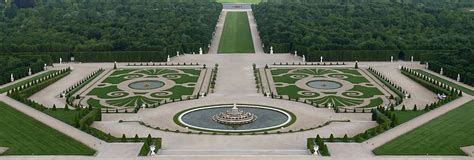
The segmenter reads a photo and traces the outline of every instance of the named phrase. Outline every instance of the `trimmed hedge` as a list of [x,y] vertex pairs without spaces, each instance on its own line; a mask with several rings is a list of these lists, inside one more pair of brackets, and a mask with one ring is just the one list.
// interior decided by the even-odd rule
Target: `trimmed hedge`
[[101,113],[100,108],[93,108],[93,109],[89,107],[90,112],[79,120],[79,128],[82,130],[88,130],[90,125],[95,121],[101,121],[101,117],[102,117]]
[[460,81],[471,86],[474,86],[474,74],[473,74],[466,72],[463,71],[458,68],[440,63],[436,61],[428,61],[428,69],[435,72],[439,73],[442,67],[443,69],[443,75],[444,75],[454,80],[457,80],[457,75],[460,74]]
[[403,74],[431,91],[438,94],[442,93],[449,96],[452,94],[453,90],[457,90],[453,88],[455,87],[450,87],[447,85],[443,83],[437,81],[421,74],[413,70],[402,67],[402,71],[401,69],[402,74]]
[[70,73],[70,68],[66,68],[68,69],[61,70],[57,72],[53,73],[50,74],[30,83],[21,86],[8,91],[7,92],[7,96],[8,96],[14,99],[34,108],[38,110],[42,111],[47,108],[41,104],[38,103],[27,98],[39,91],[45,88],[59,80],[64,77]]

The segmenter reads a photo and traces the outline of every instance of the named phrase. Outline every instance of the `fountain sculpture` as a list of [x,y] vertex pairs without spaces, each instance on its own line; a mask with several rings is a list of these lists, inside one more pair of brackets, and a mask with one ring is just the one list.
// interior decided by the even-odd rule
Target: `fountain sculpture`
[[236,104],[234,102],[233,108],[230,110],[225,111],[227,112],[221,112],[213,116],[212,119],[217,122],[222,124],[231,125],[241,125],[250,123],[254,122],[257,118],[258,117],[254,114],[249,112],[245,112],[242,110],[240,110],[238,109]]

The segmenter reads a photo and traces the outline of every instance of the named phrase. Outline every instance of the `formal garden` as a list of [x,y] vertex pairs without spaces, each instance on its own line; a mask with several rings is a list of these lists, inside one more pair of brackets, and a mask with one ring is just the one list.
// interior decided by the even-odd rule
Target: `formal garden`
[[365,75],[361,73],[362,69],[344,68],[272,68],[267,71],[268,75],[271,75],[270,85],[274,90],[274,94],[284,99],[291,99],[299,101],[309,102],[318,106],[340,108],[340,109],[367,108],[373,108],[379,106],[386,106],[391,103],[387,97],[390,97],[379,90],[378,84],[368,80]]
[[[400,159],[421,158],[470,159],[474,154],[474,99],[474,70],[473,33],[474,3],[470,0],[197,0],[117,1],[88,0],[84,1],[6,0],[0,2],[0,123],[0,155],[13,159],[118,158],[135,159],[139,156],[149,156],[160,159],[193,159],[219,156],[264,159],[268,156],[291,159],[329,156],[333,158]],[[236,3],[250,3],[251,9],[240,6]],[[256,53],[248,54],[224,55],[230,53]],[[345,148],[358,147],[353,150]]]
[[82,104],[89,106],[97,107],[106,110],[110,109],[110,111],[133,109],[137,107],[150,107],[169,102],[176,101],[181,101],[185,99],[194,99],[200,96],[201,92],[208,92],[205,88],[201,88],[203,81],[200,77],[204,76],[206,69],[198,68],[147,68],[137,69],[121,68],[119,69],[111,70],[109,74],[100,83],[94,84],[93,88],[82,98],[77,100]]

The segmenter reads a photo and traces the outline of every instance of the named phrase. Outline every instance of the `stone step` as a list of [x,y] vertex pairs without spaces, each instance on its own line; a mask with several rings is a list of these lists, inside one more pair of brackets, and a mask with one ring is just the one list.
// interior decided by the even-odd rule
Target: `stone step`
[[310,155],[309,151],[305,150],[251,150],[241,149],[243,150],[231,149],[227,150],[221,149],[212,149],[200,150],[174,149],[164,149],[160,150],[159,155]]

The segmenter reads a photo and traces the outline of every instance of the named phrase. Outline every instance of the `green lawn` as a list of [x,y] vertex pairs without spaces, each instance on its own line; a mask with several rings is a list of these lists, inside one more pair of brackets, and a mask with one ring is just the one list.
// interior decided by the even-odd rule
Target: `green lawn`
[[53,70],[49,70],[51,71],[47,71],[43,73],[37,75],[33,75],[33,77],[29,77],[29,78],[24,80],[20,82],[13,82],[16,83],[9,86],[2,88],[0,88],[0,93],[2,93],[7,92],[7,91],[20,86],[26,84],[30,82],[32,82],[45,76],[49,74],[53,73]]
[[439,81],[444,83],[450,86],[452,86],[470,95],[474,96],[474,91],[459,85],[452,82],[444,79],[432,74],[427,72],[420,69],[415,69],[415,71],[420,73],[424,75]]
[[[221,3],[248,3],[257,4],[263,1],[261,0],[215,0],[216,2]],[[266,0],[262,0],[264,1]]]
[[251,33],[247,16],[247,12],[228,12],[226,18],[222,35],[221,36],[220,42],[218,50],[218,53],[254,53],[254,48]]
[[0,126],[1,126],[0,133],[0,146],[10,148],[3,154],[8,155],[92,155],[96,152],[94,150],[64,134],[20,112],[14,109],[2,102],[0,102]]
[[459,147],[474,145],[474,118],[471,117],[474,115],[474,100],[473,100],[445,114],[440,116],[421,126],[387,143],[380,147],[376,148],[373,152],[378,155],[456,155],[466,155]]

